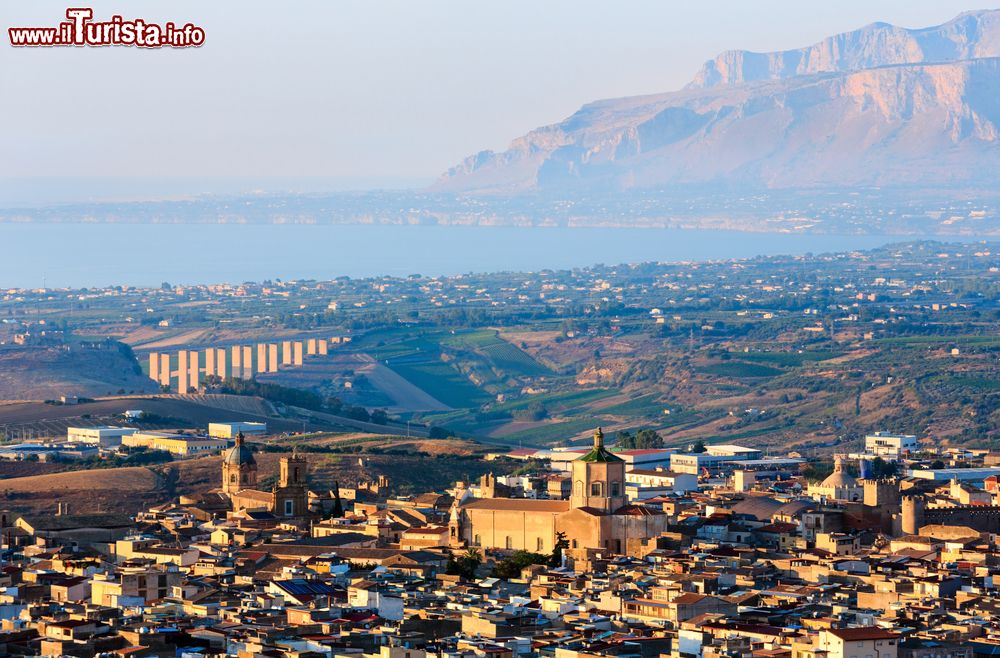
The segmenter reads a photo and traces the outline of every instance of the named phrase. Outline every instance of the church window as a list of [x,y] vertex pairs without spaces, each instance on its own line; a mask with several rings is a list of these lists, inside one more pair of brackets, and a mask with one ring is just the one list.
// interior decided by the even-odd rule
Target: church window
[[540,552],[544,550],[544,541],[542,537],[538,537],[536,541],[536,550]]
[[512,549],[512,539],[510,536],[506,536],[505,543],[505,548],[508,549]]
[[595,482],[591,484],[591,491],[590,496],[603,496],[602,488],[603,489],[601,482]]
[[294,512],[294,501],[290,500],[284,500],[284,512],[285,516],[292,516]]
[[230,482],[234,484],[237,482],[237,478],[236,474],[231,474],[230,478]]

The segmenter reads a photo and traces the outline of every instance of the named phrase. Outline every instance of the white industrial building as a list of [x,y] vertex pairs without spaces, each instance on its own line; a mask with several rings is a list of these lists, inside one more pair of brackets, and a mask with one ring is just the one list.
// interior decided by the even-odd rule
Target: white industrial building
[[67,441],[94,444],[102,448],[118,448],[122,443],[123,437],[132,435],[139,430],[132,428],[109,426],[101,426],[97,427],[67,427]]
[[210,423],[208,429],[209,436],[217,438],[232,439],[241,433],[245,436],[262,436],[267,434],[267,427],[266,423],[254,422],[220,422],[218,423]]

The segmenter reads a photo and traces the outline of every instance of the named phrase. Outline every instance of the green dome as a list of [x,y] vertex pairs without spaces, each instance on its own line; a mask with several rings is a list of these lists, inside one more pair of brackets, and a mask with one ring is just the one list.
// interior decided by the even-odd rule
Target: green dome
[[257,465],[251,449],[244,443],[242,433],[237,437],[235,445],[226,452],[224,459],[224,463],[228,465]]
[[594,442],[592,450],[585,455],[579,458],[579,461],[590,462],[623,462],[623,459],[607,450],[604,446],[603,439],[603,431],[599,426],[594,434]]

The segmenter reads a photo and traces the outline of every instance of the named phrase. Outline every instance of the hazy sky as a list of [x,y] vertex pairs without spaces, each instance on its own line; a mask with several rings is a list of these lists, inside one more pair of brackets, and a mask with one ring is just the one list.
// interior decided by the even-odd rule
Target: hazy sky
[[200,49],[147,51],[134,48],[12,49],[6,37],[7,26],[57,24],[68,3],[45,0],[0,0],[3,41],[0,51],[0,175],[4,177],[43,176],[348,176],[356,178],[387,176],[429,178],[481,148],[499,149],[531,128],[563,119],[588,100],[671,90],[683,86],[705,60],[726,49],[773,50],[807,45],[831,34],[879,20],[914,28],[940,23],[973,6],[948,0],[727,1],[619,0],[300,0],[260,2],[251,0],[89,1],[99,19],[117,13],[159,21],[194,22],[206,28],[207,44]]

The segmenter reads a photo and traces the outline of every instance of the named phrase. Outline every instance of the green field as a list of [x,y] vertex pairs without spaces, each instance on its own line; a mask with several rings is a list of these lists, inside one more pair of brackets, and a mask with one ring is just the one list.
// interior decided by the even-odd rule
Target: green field
[[800,352],[734,352],[733,356],[743,361],[762,362],[784,367],[796,367],[808,362],[816,362],[823,361],[841,356],[841,353],[832,351],[804,351]]
[[873,342],[884,344],[913,345],[932,345],[939,344],[963,346],[963,345],[985,347],[1000,346],[1000,337],[981,335],[958,335],[954,336],[905,336],[880,338]]
[[442,346],[465,350],[473,351],[484,357],[488,361],[499,371],[511,375],[529,377],[541,376],[551,374],[549,370],[537,362],[529,355],[517,347],[499,337],[495,330],[486,329],[474,331],[458,333],[442,338],[440,342]]
[[940,384],[953,385],[985,391],[1000,391],[1000,381],[993,379],[983,377],[963,376],[958,376],[954,377],[943,377],[939,379]]
[[598,400],[618,394],[617,392],[609,389],[580,389],[567,391],[555,391],[522,398],[495,406],[494,409],[500,411],[512,411],[526,408],[533,403],[537,402],[543,404],[550,412],[557,413],[568,412],[582,407]]
[[522,445],[533,445],[537,446],[567,440],[576,435],[593,429],[600,425],[601,421],[595,418],[578,418],[569,421],[553,423],[531,429],[513,433],[503,437],[499,437],[494,440],[511,444]]
[[706,365],[698,369],[702,373],[725,377],[744,378],[753,378],[772,377],[783,373],[779,369],[769,366],[758,364],[734,361]]
[[657,395],[650,394],[637,397],[622,403],[600,409],[601,414],[628,416],[636,416],[657,417],[663,415],[663,411],[666,406],[663,402],[659,401]]
[[490,400],[489,396],[477,388],[460,373],[441,361],[433,360],[390,360],[387,366],[416,386],[447,405],[459,408],[469,408],[476,407]]
[[497,343],[485,346],[479,350],[501,371],[520,376],[531,377],[551,374],[549,370],[540,364],[519,348],[504,341],[500,341]]

